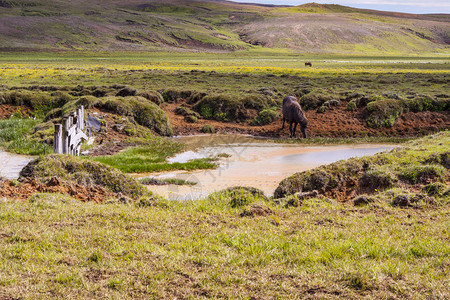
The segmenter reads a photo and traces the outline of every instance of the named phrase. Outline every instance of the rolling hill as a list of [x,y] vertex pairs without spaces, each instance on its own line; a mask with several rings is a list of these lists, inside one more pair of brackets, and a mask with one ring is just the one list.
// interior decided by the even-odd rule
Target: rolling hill
[[55,0],[0,0],[0,51],[32,50],[37,51],[87,50],[92,51],[138,51],[161,50],[192,51],[230,51],[257,48],[278,48],[311,53],[422,53],[447,52],[450,48],[450,14],[418,15],[357,9],[338,5],[324,5],[312,3],[294,7],[241,4],[227,1],[147,0],[75,0],[71,1]]

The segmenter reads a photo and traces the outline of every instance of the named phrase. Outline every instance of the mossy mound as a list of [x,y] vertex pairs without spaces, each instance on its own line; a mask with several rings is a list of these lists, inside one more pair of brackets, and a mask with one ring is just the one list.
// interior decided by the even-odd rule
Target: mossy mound
[[162,96],[165,102],[174,102],[179,100],[180,99],[189,99],[194,93],[194,92],[187,90],[181,90],[171,89],[167,89],[162,92]]
[[228,206],[233,208],[237,208],[244,207],[250,204],[254,203],[258,201],[266,201],[268,200],[263,191],[256,188],[250,187],[237,186],[235,187],[231,187],[211,194],[207,199],[207,201]]
[[[130,102],[132,106],[134,119],[135,119],[137,123],[150,129],[163,136],[171,136],[173,132],[172,126],[169,119],[166,114],[159,106],[152,102],[151,102],[144,98],[140,97],[128,97],[123,100]],[[145,99],[147,101],[142,101]]]
[[105,188],[113,193],[120,193],[129,197],[136,199],[145,194],[145,189],[139,182],[132,178],[111,167],[99,163],[73,156],[54,154],[39,158],[30,162],[20,173],[21,179],[32,179],[42,182],[46,182],[52,178],[56,177],[67,184],[78,184],[86,187],[95,186],[99,186]]
[[280,114],[278,110],[276,109],[264,109],[259,112],[257,117],[253,120],[252,125],[257,125],[261,126],[269,124],[276,120],[276,119],[280,117]]
[[139,96],[145,98],[158,105],[162,104],[164,101],[164,100],[161,94],[158,92],[150,90],[149,90],[138,91],[137,96]]

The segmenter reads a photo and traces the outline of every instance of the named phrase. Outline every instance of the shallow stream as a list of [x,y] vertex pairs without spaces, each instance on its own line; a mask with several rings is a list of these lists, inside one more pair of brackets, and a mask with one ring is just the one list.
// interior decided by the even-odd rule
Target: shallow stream
[[5,177],[8,179],[17,179],[21,170],[33,159],[33,157],[15,154],[6,152],[0,149],[0,177]]
[[353,157],[359,157],[373,154],[394,148],[396,146],[390,145],[371,144],[365,145],[310,146],[295,144],[276,144],[268,141],[247,136],[233,135],[208,135],[202,136],[178,137],[179,141],[187,144],[188,151],[179,154],[168,160],[172,162],[185,162],[191,159],[230,155],[220,159],[218,168],[213,170],[181,171],[137,175],[137,177],[173,178],[182,179],[198,183],[192,186],[182,185],[149,186],[150,190],[162,196],[176,200],[186,200],[203,198],[212,192],[233,186],[251,186],[263,190],[266,195],[272,195],[281,180],[297,172],[307,170],[322,165]]

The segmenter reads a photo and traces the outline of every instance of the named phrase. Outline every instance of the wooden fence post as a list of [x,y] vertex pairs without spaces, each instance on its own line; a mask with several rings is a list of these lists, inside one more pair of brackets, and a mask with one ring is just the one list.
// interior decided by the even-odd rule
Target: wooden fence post
[[55,124],[54,144],[54,152],[57,153],[63,153],[63,149],[62,148],[63,144],[62,133],[62,125],[60,124]]
[[57,124],[55,126],[54,145],[54,149],[55,153],[59,153],[75,155],[79,155],[81,151],[81,145],[82,141],[88,139],[87,135],[82,131],[84,128],[84,108],[82,105],[77,111],[68,116],[63,118],[61,125]]

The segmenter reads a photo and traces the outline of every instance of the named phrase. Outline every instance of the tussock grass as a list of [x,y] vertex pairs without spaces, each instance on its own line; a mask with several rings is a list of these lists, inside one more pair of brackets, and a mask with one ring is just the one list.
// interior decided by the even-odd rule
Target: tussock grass
[[273,209],[273,215],[258,217],[240,217],[240,213],[249,205],[230,207],[229,198],[223,198],[223,205],[217,197],[193,202],[167,202],[156,207],[112,204],[102,205],[57,200],[22,203],[7,201],[0,202],[0,224],[1,228],[0,251],[0,280],[3,296],[33,298],[49,292],[55,297],[82,298],[86,297],[141,298],[205,297],[258,298],[306,298],[312,295],[321,298],[339,297],[344,298],[397,298],[414,297],[418,294],[426,298],[447,298],[450,292],[448,283],[448,259],[450,252],[447,237],[449,207],[414,209],[399,209],[387,205],[358,208],[329,201],[307,200],[302,207],[287,209],[273,205],[260,198],[254,200]]
[[0,145],[8,150],[8,151],[20,154],[37,155],[45,155],[53,152],[52,148],[48,145],[31,139],[27,137],[27,136],[39,122],[39,120],[15,118],[5,120],[0,120]]

